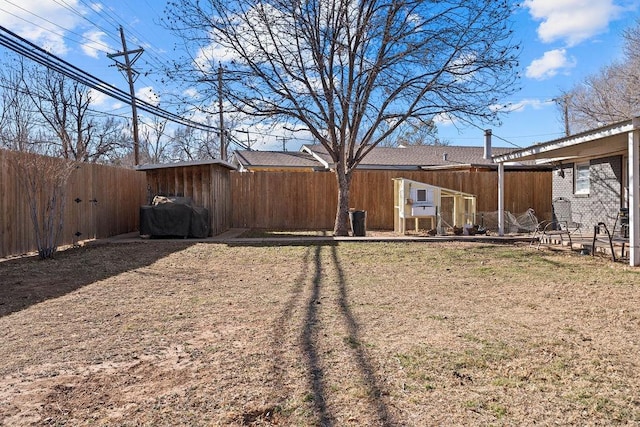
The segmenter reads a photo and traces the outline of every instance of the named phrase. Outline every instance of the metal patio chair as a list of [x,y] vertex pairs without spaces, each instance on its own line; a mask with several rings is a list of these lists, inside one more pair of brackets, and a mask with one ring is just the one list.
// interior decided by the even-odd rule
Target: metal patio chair
[[551,241],[554,237],[559,238],[563,245],[565,237],[569,240],[569,247],[573,249],[572,235],[577,233],[581,235],[581,231],[582,223],[574,219],[575,214],[572,210],[571,201],[563,197],[558,197],[552,201],[552,220],[542,225],[541,233],[541,237],[538,241],[538,248],[542,241]]

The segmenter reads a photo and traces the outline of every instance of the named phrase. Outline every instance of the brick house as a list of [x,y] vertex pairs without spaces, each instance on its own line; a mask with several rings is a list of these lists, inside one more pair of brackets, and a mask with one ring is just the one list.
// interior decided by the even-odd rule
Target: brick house
[[586,232],[592,232],[594,226],[601,222],[605,223],[609,230],[619,231],[621,211],[628,212],[628,226],[630,262],[632,266],[640,266],[640,190],[639,183],[640,175],[638,159],[640,155],[640,118],[629,120],[503,154],[493,157],[499,165],[499,172],[506,162],[519,161],[535,161],[539,164],[551,165],[554,170],[552,182],[552,199],[564,198],[570,202],[574,221],[580,222]]

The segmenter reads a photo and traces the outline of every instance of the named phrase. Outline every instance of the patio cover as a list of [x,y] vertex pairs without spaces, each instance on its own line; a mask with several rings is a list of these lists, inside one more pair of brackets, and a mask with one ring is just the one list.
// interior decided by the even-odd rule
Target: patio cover
[[498,165],[498,195],[499,229],[501,236],[504,232],[504,164],[516,161],[534,160],[538,163],[548,163],[559,162],[564,160],[573,161],[584,158],[594,158],[622,154],[628,154],[628,178],[629,192],[628,196],[629,210],[630,251],[629,262],[631,266],[640,266],[640,139],[640,116],[634,119],[544,143],[492,157]]

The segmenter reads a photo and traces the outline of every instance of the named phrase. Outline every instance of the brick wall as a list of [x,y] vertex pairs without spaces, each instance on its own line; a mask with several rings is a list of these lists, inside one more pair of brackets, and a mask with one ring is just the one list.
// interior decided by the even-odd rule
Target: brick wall
[[622,201],[622,155],[590,160],[590,193],[586,195],[574,195],[574,164],[562,164],[561,169],[565,175],[554,173],[553,180],[552,199],[563,197],[571,201],[571,207],[574,214],[574,221],[583,223],[582,232],[591,232],[597,223],[604,222],[612,232]]

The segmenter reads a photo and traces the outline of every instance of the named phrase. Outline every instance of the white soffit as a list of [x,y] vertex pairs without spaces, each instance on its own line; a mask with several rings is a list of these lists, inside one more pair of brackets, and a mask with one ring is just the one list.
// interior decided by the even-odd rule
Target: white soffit
[[521,150],[516,150],[506,154],[494,157],[495,162],[502,163],[520,160],[536,160],[542,163],[562,160],[590,157],[597,157],[627,152],[627,134],[635,128],[631,120],[622,123],[604,128],[549,142],[532,146]]

